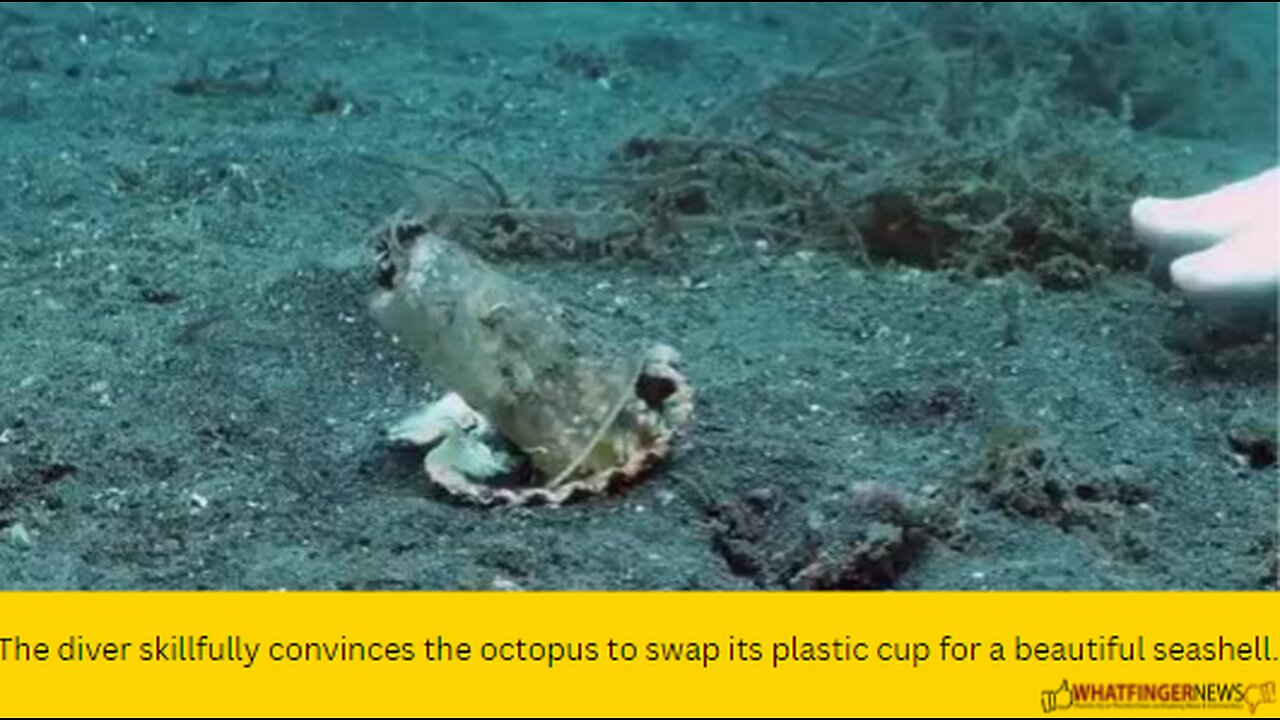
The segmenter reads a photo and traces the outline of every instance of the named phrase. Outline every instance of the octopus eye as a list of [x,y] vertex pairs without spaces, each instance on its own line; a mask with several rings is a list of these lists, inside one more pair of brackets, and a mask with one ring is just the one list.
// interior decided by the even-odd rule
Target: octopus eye
[[679,389],[672,379],[643,374],[636,379],[635,394],[641,398],[650,409],[658,410],[662,408],[664,402]]
[[417,239],[427,233],[427,228],[419,223],[407,223],[398,225],[393,230],[395,241],[401,248],[411,247]]
[[380,249],[378,253],[376,280],[378,286],[385,290],[391,290],[395,288],[396,269],[395,265],[390,256],[385,249]]

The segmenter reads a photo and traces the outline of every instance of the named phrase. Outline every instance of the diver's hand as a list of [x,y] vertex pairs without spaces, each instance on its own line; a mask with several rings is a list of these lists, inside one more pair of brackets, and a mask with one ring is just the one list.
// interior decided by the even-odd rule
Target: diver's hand
[[1280,168],[1274,168],[1253,177],[1223,186],[1202,195],[1180,199],[1142,198],[1132,205],[1131,218],[1137,238],[1152,250],[1157,264],[1167,264],[1171,282],[1197,304],[1212,310],[1264,310],[1274,314],[1280,280]]

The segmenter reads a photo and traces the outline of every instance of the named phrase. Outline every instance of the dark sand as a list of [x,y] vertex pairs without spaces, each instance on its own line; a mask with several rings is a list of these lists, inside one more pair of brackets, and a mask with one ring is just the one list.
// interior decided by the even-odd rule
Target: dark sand
[[[417,457],[382,444],[382,429],[422,400],[423,372],[381,334],[364,309],[374,282],[367,236],[384,217],[420,199],[394,163],[428,166],[471,158],[499,170],[513,189],[597,171],[605,155],[629,135],[699,114],[737,92],[815,60],[801,33],[738,2],[720,11],[690,4],[380,3],[342,6],[133,3],[4,3],[0,8],[0,545],[0,588],[737,589],[804,586],[802,566],[885,549],[888,569],[866,573],[872,583],[904,589],[1257,589],[1274,586],[1278,499],[1274,458],[1251,460],[1231,441],[1275,437],[1277,356],[1273,336],[1225,343],[1199,315],[1140,275],[1112,274],[1086,291],[1050,293],[1020,275],[984,281],[916,271],[856,269],[835,254],[761,252],[725,238],[703,240],[677,266],[641,262],[512,262],[501,265],[619,338],[653,338],[679,347],[699,395],[696,421],[669,466],[628,493],[558,509],[480,509],[459,505],[423,488]],[[992,433],[1005,426],[1038,428],[1032,448],[1015,460],[1050,497],[1023,503],[982,485]],[[900,493],[943,514],[903,553],[893,523],[856,507],[869,493]],[[609,86],[556,68],[548,56],[557,41],[599,46],[618,64]],[[665,32],[689,41],[694,55],[673,67],[627,65],[625,37]],[[1206,142],[1184,144],[1186,183],[1227,176],[1258,158]]]

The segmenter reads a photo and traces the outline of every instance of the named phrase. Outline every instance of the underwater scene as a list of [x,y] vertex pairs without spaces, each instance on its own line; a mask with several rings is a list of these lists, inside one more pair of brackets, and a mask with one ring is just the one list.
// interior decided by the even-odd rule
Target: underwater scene
[[0,3],[0,589],[633,590],[1275,590],[1278,549],[1276,290],[1280,273],[1276,4],[1175,2],[165,3]]

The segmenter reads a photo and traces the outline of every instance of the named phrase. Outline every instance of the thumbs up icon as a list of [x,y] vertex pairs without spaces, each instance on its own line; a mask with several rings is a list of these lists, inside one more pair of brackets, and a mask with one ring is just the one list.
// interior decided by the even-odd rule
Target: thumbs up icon
[[1047,714],[1059,710],[1070,708],[1074,699],[1068,682],[1065,678],[1056,690],[1047,690],[1042,692],[1041,703],[1043,712]]

